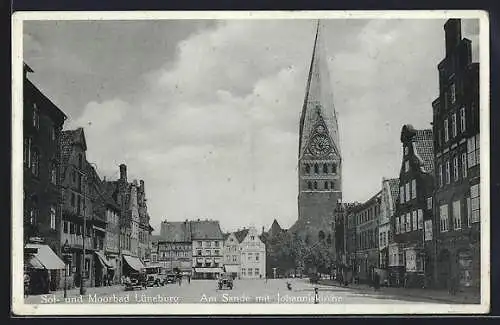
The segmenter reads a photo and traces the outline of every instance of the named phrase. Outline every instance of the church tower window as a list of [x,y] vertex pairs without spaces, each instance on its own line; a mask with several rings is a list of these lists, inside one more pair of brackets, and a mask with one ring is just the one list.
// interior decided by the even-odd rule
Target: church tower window
[[318,187],[318,185],[316,181],[314,183],[314,189],[317,189]]
[[324,164],[323,165],[323,173],[326,174],[328,173],[328,167],[326,163]]
[[307,164],[305,168],[306,173],[309,174],[310,174],[310,165]]
[[336,164],[332,164],[332,173],[336,174],[334,173],[338,172],[336,170]]
[[318,174],[319,172],[319,168],[318,164],[315,164],[314,166],[314,170],[315,174]]
[[324,189],[328,189],[328,183],[326,180],[324,183]]
[[308,189],[311,190],[312,190],[312,184],[310,180],[308,183]]

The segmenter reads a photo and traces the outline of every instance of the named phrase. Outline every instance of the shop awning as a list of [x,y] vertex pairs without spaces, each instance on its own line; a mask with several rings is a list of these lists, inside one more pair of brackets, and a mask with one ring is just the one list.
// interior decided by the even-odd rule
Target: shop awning
[[140,271],[145,268],[143,264],[139,259],[139,258],[126,255],[123,255],[123,257],[129,266],[133,269],[137,271]]
[[226,272],[231,273],[238,273],[239,271],[239,266],[237,265],[225,265],[224,268]]
[[222,273],[222,269],[220,268],[195,268],[195,272],[200,273]]
[[115,268],[113,266],[101,252],[95,251],[95,253],[98,257],[98,258],[103,265],[104,266],[110,269],[111,269]]
[[34,249],[38,250],[30,260],[30,265],[36,268],[42,268],[50,270],[65,269],[65,264],[48,245],[36,244],[27,244],[26,248]]

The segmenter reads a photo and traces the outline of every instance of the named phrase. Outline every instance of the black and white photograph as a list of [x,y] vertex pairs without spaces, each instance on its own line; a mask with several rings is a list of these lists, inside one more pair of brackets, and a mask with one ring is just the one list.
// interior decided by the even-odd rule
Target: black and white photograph
[[317,314],[486,313],[490,307],[489,200],[489,30],[487,14],[481,11],[363,12],[17,12],[13,17],[13,63],[12,308],[17,315],[154,314]]

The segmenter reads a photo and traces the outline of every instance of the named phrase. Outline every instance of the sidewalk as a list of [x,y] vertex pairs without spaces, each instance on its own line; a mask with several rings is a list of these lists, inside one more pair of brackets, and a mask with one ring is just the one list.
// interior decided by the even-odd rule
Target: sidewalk
[[[98,296],[123,291],[123,285],[117,284],[116,285],[99,287],[89,287],[85,288],[85,294],[97,294]],[[56,291],[52,291],[46,294],[31,295],[25,298],[25,304],[36,303],[40,303],[42,296],[50,297],[54,297],[62,299],[64,296],[64,290],[60,290]],[[67,289],[67,297],[75,297],[80,295],[80,289],[78,288]]]
[[378,291],[366,284],[349,284],[347,287],[343,286],[339,286],[338,282],[333,280],[320,280],[319,284],[339,287],[357,290],[360,291],[374,293],[378,293],[384,295],[392,295],[402,297],[408,297],[426,299],[455,304],[480,304],[480,293],[458,292],[453,296],[450,295],[447,290],[426,289],[420,288],[408,288],[386,287],[380,287]]

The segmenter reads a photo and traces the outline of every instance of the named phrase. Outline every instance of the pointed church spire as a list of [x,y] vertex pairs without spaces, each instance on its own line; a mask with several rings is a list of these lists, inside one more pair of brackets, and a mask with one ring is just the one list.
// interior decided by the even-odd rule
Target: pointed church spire
[[329,68],[327,64],[323,46],[323,41],[321,35],[322,25],[319,19],[316,26],[316,32],[313,49],[310,67],[307,81],[306,90],[300,122],[299,155],[299,159],[305,154],[313,129],[320,119],[323,120],[331,140],[333,149],[340,160],[340,149],[337,120],[333,100],[333,95],[329,72]]

